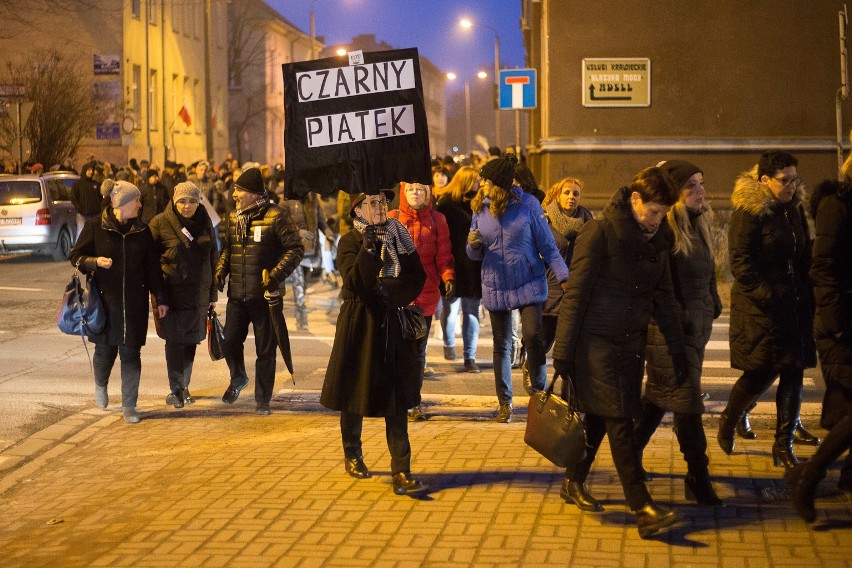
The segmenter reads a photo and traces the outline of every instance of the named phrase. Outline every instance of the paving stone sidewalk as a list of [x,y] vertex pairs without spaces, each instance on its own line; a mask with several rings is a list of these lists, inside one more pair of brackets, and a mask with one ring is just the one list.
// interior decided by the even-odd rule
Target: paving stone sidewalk
[[491,397],[430,396],[425,401],[430,420],[410,425],[414,472],[431,486],[421,500],[392,495],[383,420],[367,419],[363,430],[365,460],[376,476],[355,481],[344,473],[337,416],[320,408],[316,392],[282,391],[275,396],[272,416],[258,417],[248,395],[232,406],[224,406],[216,393],[199,393],[197,404],[178,411],[164,406],[141,408],[145,419],[136,426],[125,425],[119,412],[88,411],[72,418],[78,422],[52,427],[53,442],[43,446],[34,435],[26,456],[0,472],[0,566],[375,566],[379,567],[510,566],[712,566],[727,567],[788,566],[852,566],[852,507],[838,496],[835,469],[820,486],[817,525],[809,528],[792,513],[779,471],[771,465],[769,430],[761,430],[757,441],[741,442],[734,457],[725,456],[712,440],[714,417],[708,417],[711,465],[716,487],[728,506],[717,510],[700,508],[685,501],[682,478],[685,468],[670,426],[663,424],[647,449],[644,465],[656,475],[650,486],[655,499],[680,511],[688,525],[651,541],[640,539],[626,505],[605,441],[588,483],[607,510],[603,514],[584,513],[559,499],[562,473],[524,444],[524,405],[521,400],[516,422],[506,425],[488,421],[494,411]]

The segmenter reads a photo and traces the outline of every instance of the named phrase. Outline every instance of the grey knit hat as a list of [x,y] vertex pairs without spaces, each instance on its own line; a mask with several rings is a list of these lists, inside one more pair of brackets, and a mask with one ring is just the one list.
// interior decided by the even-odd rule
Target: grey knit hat
[[125,181],[115,181],[108,179],[103,181],[102,190],[103,191],[109,188],[109,194],[112,207],[117,209],[136,199],[141,197],[140,190],[135,186],[129,182]]
[[189,181],[185,181],[178,184],[174,187],[173,200],[176,204],[181,198],[189,198],[199,202],[201,201],[200,189],[193,183]]

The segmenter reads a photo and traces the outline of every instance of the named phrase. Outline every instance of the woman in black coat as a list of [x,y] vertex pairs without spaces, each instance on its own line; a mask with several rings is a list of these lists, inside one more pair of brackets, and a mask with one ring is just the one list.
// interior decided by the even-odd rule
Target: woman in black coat
[[410,475],[411,450],[408,435],[407,409],[420,404],[419,382],[420,362],[417,341],[403,338],[397,313],[398,309],[413,302],[421,292],[426,276],[413,241],[405,227],[398,221],[387,217],[388,201],[394,196],[390,190],[376,195],[357,195],[352,202],[353,230],[339,240],[337,261],[342,279],[341,304],[332,351],[320,399],[322,406],[341,413],[340,425],[347,473],[356,479],[372,477],[363,460],[361,437],[363,417],[384,417],[393,477],[393,491],[400,495],[424,490],[425,486]]
[[473,168],[464,166],[454,175],[437,204],[436,210],[445,216],[449,228],[452,254],[454,262],[456,301],[448,302],[442,297],[443,307],[440,317],[443,332],[444,350],[444,357],[449,360],[455,360],[455,332],[459,310],[462,314],[462,330],[464,370],[469,373],[480,373],[482,369],[476,364],[477,346],[480,327],[479,314],[482,294],[481,273],[482,262],[470,258],[466,253],[467,237],[470,230],[472,216],[471,201],[479,189],[479,173]]
[[168,300],[158,261],[157,249],[148,226],[144,224],[138,216],[141,205],[139,190],[129,182],[105,180],[103,189],[109,191],[111,207],[106,208],[99,217],[88,220],[70,255],[70,262],[84,272],[92,272],[100,290],[107,316],[107,324],[101,333],[89,336],[89,340],[96,345],[93,360],[95,379],[95,401],[98,406],[105,409],[108,405],[107,385],[116,356],[120,356],[122,401],[124,418],[127,423],[138,423],[141,419],[136,409],[141,371],[140,351],[146,340],[148,320],[149,291],[155,294],[158,304],[158,316],[164,318],[168,313]]
[[731,367],[744,371],[731,390],[727,407],[722,413],[717,440],[727,454],[733,453],[735,427],[755,401],[780,377],[776,398],[777,415],[775,441],[772,450],[774,463],[789,468],[798,463],[792,445],[799,421],[804,369],[815,365],[816,356],[812,330],[813,316],[812,289],[808,274],[811,255],[811,240],[802,203],[804,187],[797,175],[797,159],[786,152],[772,151],[763,154],[757,166],[737,179],[731,199],[733,208],[729,230],[729,253],[731,270],[735,280],[731,292],[730,346]]
[[711,246],[710,229],[712,211],[706,202],[703,173],[696,165],[683,160],[669,160],[658,165],[672,177],[679,190],[680,198],[667,215],[667,222],[674,236],[674,245],[669,252],[673,286],[684,331],[685,351],[689,365],[688,379],[680,385],[675,379],[672,360],[668,353],[665,339],[656,322],[652,321],[648,331],[647,378],[641,415],[636,425],[636,437],[640,455],[667,411],[674,412],[674,429],[688,469],[684,481],[687,498],[705,506],[722,507],[723,503],[713,490],[708,469],[707,443],[701,417],[704,411],[701,386],[701,377],[705,348],[711,336],[713,320],[721,315],[722,305],[717,289],[714,258]]
[[669,176],[658,168],[648,168],[636,174],[630,186],[617,190],[601,218],[586,223],[577,239],[566,291],[560,307],[553,356],[553,366],[561,375],[573,377],[580,409],[585,413],[587,454],[584,460],[567,468],[561,492],[562,498],[586,511],[603,511],[602,507],[588,492],[585,482],[604,435],[608,435],[614,462],[630,509],[637,515],[637,528],[642,539],[678,523],[677,514],[655,504],[647,490],[636,450],[633,420],[639,413],[647,330],[651,316],[655,318],[666,338],[679,382],[687,377],[687,367],[681,326],[676,309],[669,269],[669,251],[672,243],[670,230],[663,220],[669,208],[677,201],[678,195]]
[[165,340],[165,353],[170,391],[165,402],[179,408],[194,402],[188,388],[197,346],[206,336],[206,317],[208,310],[213,308],[217,299],[217,291],[213,278],[217,257],[214,228],[205,208],[200,206],[201,196],[200,190],[191,182],[182,182],[175,186],[173,200],[163,212],[154,217],[150,226],[153,237],[158,247],[161,268],[164,275],[170,301],[170,311],[168,316],[160,320],[160,334]]
[[[849,452],[852,441],[852,251],[852,182],[826,181],[819,185],[811,202],[811,213],[815,221],[816,231],[810,275],[813,283],[816,308],[814,331],[826,386],[823,404],[821,425],[829,431],[822,444],[810,460],[788,471],[787,481],[793,486],[793,505],[800,516],[807,522],[815,521],[814,496],[816,487],[820,480],[825,477],[827,468],[845,452]],[[852,496],[852,454],[847,453],[838,484],[847,497]]]

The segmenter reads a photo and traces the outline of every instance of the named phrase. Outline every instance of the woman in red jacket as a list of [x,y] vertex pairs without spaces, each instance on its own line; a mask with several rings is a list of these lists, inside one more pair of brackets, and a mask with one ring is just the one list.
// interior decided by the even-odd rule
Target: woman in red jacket
[[[419,256],[426,273],[426,280],[423,289],[413,304],[421,308],[427,324],[425,336],[418,341],[420,360],[419,386],[422,387],[425,367],[427,344],[432,318],[435,314],[440,297],[440,285],[443,281],[446,297],[450,303],[455,299],[454,271],[449,229],[444,215],[432,209],[431,187],[417,183],[402,183],[401,188],[399,209],[389,212],[388,216],[397,219],[405,226],[412,237]],[[409,410],[409,420],[427,419],[419,405]]]

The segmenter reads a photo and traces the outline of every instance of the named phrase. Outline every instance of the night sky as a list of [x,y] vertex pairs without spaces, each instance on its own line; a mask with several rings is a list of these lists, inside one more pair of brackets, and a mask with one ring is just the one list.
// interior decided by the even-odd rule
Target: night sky
[[[494,64],[494,32],[484,27],[463,28],[457,23],[462,16],[495,29],[499,36],[501,68],[524,68],[524,52],[520,27],[521,0],[313,0],[317,36],[324,36],[326,45],[333,46],[344,44],[355,36],[362,34],[375,34],[377,41],[384,41],[396,48],[417,47],[419,52],[444,72],[455,72],[460,80],[446,83],[449,91],[461,89],[465,79],[473,79],[479,69],[483,69],[492,75]],[[267,0],[268,4],[288,20],[306,33],[310,33],[310,12],[311,0]]]

